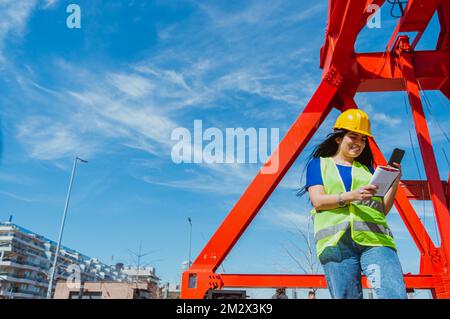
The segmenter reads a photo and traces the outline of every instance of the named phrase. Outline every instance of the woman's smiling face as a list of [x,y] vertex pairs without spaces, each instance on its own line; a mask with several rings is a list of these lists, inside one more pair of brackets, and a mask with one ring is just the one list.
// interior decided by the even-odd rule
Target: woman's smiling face
[[363,151],[367,141],[367,137],[365,135],[354,132],[347,132],[343,138],[336,138],[336,142],[339,144],[339,148],[338,152],[342,152],[345,157],[349,157],[354,158],[358,157]]

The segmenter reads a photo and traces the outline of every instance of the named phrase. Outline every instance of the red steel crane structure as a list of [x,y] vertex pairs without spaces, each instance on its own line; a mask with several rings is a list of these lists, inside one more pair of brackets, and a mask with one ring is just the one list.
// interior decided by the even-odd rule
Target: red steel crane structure
[[[357,92],[405,91],[408,97],[412,115],[426,174],[426,180],[401,181],[395,201],[395,206],[420,252],[420,274],[405,274],[404,279],[408,289],[430,289],[434,298],[450,298],[450,186],[450,175],[447,181],[441,181],[420,95],[420,90],[438,90],[450,100],[450,0],[409,0],[384,52],[374,53],[356,53],[354,48],[357,37],[372,14],[372,5],[383,6],[385,0],[329,0],[328,21],[324,44],[320,52],[320,67],[324,70],[321,83],[305,108],[293,124],[265,165],[269,166],[276,160],[280,168],[273,174],[258,173],[188,270],[182,274],[181,298],[200,299],[211,289],[250,287],[255,288],[268,287],[327,288],[324,275],[288,274],[221,274],[216,271],[316,131],[333,107],[343,111],[350,108],[358,108],[353,98]],[[441,241],[440,247],[436,247],[409,200],[431,200]],[[439,19],[440,31],[435,51],[414,51],[417,44],[436,11]],[[376,165],[386,165],[386,160],[372,137],[369,141],[373,152]],[[404,33],[416,32],[414,40],[410,42],[409,36]],[[364,276],[361,283],[367,288],[367,281]]]

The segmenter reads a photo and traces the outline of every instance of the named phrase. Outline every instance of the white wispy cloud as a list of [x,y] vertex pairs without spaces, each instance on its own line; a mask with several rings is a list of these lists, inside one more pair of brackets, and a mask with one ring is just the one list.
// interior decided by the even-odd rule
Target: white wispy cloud
[[0,195],[3,195],[14,199],[19,201],[26,202],[33,202],[34,200],[24,197],[8,192],[4,191],[0,191]]
[[323,3],[318,3],[302,11],[296,12],[289,15],[285,18],[284,19],[289,22],[292,23],[296,23],[304,21],[308,19],[314,18],[316,16],[325,13],[327,9],[326,2],[321,2]]
[[[195,109],[232,108],[229,113],[245,114],[250,120],[257,111],[261,121],[273,121],[275,113],[280,121],[298,114],[314,91],[320,77],[318,67],[308,69],[312,61],[311,55],[313,51],[291,43],[287,48],[284,42],[287,38],[279,35],[285,32],[302,34],[299,21],[316,16],[326,8],[321,4],[294,11],[279,0],[267,5],[253,0],[243,11],[230,12],[207,4],[198,4],[209,19],[195,24],[183,25],[179,23],[164,28],[162,38],[169,43],[150,56],[129,66],[118,68],[92,72],[88,65],[70,63],[62,59],[50,63],[59,74],[70,74],[71,78],[61,78],[60,88],[51,87],[36,80],[30,80],[31,85],[55,104],[55,96],[62,106],[51,111],[58,120],[54,123],[32,116],[25,116],[18,128],[18,138],[29,151],[30,156],[41,159],[61,159],[81,147],[89,157],[104,152],[113,143],[140,150],[167,159],[174,142],[170,140],[171,131],[176,127],[186,126],[186,118],[190,118]],[[172,187],[201,191],[208,186],[224,193],[236,193],[238,189],[244,189],[254,177],[260,165],[202,165],[194,168],[195,172],[174,180],[155,180],[151,177],[146,177],[145,181]],[[240,93],[249,93],[258,96],[268,103],[268,107],[229,105],[230,97]],[[257,54],[251,54],[254,44],[245,38],[258,40],[263,35],[276,41],[264,43]],[[279,186],[292,189],[297,186],[297,177],[294,173],[282,181]],[[285,18],[279,20],[279,12],[288,13]],[[213,122],[216,116],[208,114]],[[317,73],[317,78],[313,74],[314,69]],[[275,45],[279,50],[273,51]]]
[[91,141],[88,143],[82,138],[78,128],[71,123],[68,124],[55,122],[51,119],[46,117],[37,116],[28,118],[18,126],[18,131],[17,136],[27,149],[31,157],[44,160],[54,160],[63,157],[78,155],[86,157],[90,157],[95,152],[95,142]]
[[245,9],[241,9],[236,12],[225,12],[219,8],[208,4],[199,2],[197,4],[201,10],[202,10],[209,16],[211,21],[216,25],[220,27],[226,27],[235,26],[241,24],[258,24],[266,20],[271,14],[279,5],[280,1],[276,0],[278,1],[273,1],[269,4],[263,4],[257,1],[249,1]]
[[26,24],[31,13],[37,2],[36,0],[2,0],[0,3],[0,12],[2,13],[2,17],[0,21],[0,66],[5,63],[5,59],[6,59],[4,51],[5,47],[5,42],[7,38],[16,37],[21,37],[26,29]]
[[[74,66],[64,60],[58,60],[56,64],[61,72],[69,72],[73,75],[74,83],[62,81],[62,87],[69,85],[70,89],[55,89],[46,87],[32,80],[26,81],[24,91],[30,100],[52,101],[47,108],[47,115],[37,116],[32,113],[21,118],[17,127],[17,137],[29,151],[30,156],[34,158],[52,160],[72,156],[73,150],[80,150],[86,157],[106,151],[107,144],[112,140],[116,140],[119,144],[144,151],[159,156],[170,154],[171,141],[170,136],[173,129],[179,126],[171,117],[160,99],[156,98],[153,89],[157,79],[147,79],[132,71],[128,72],[107,72],[95,74],[86,69]],[[58,121],[50,121],[53,116]]]
[[137,75],[129,74],[110,74],[109,78],[112,84],[122,92],[131,97],[136,98],[143,97],[152,93],[155,87],[149,80]]
[[52,8],[56,6],[58,4],[59,0],[45,0],[44,3],[44,8],[47,9]]
[[395,127],[399,125],[402,121],[400,118],[395,118],[397,117],[390,116],[384,113],[382,113],[378,112],[374,114],[373,119],[374,121],[379,122],[383,125],[387,125],[391,127]]
[[247,1],[244,9],[240,8],[234,12],[226,11],[217,6],[207,3],[196,3],[199,7],[210,19],[215,25],[221,28],[226,28],[235,27],[241,25],[258,25],[263,24],[268,25],[294,23],[298,23],[314,17],[322,13],[326,12],[326,4],[322,3],[316,4],[310,7],[295,8],[294,11],[291,6],[287,6],[282,1],[278,0],[267,3],[263,3],[259,1],[253,0],[251,1]]
[[311,227],[310,231],[312,231],[312,223],[310,220],[310,212],[311,208],[306,201],[302,201],[298,200],[295,196],[293,196],[291,204],[283,203],[284,204],[278,203],[270,204],[264,209],[262,213],[262,217],[265,221],[271,225],[282,229],[296,232],[300,230],[307,233],[308,223]]
[[28,186],[32,184],[32,181],[30,177],[21,175],[14,175],[3,172],[1,173],[0,174],[0,181],[2,181],[15,184],[24,185]]
[[234,195],[242,193],[256,174],[257,170],[256,166],[250,167],[244,164],[200,164],[202,165],[192,167],[192,169],[186,169],[183,174],[180,174],[180,178],[175,178],[161,174],[157,177],[153,175],[148,175],[139,177],[146,182],[152,184],[181,189],[192,192],[198,192],[203,193],[205,192],[226,195]]
[[247,70],[241,70],[221,77],[213,86],[220,91],[232,90],[245,92],[269,98],[276,101],[279,100],[290,104],[299,105],[301,102],[298,92],[301,89],[290,86],[279,87],[278,85],[268,84],[264,85],[264,81],[268,82],[271,78],[267,75],[263,76],[259,76],[252,74]]
[[[186,70],[162,69],[154,66],[150,63],[142,62],[132,67],[138,74],[137,76],[141,83],[137,83],[137,87],[145,85],[149,88],[153,88],[152,95],[147,97],[164,104],[162,107],[169,112],[169,109],[175,110],[179,109],[197,107],[201,107],[206,103],[214,98],[213,94],[208,89],[203,82],[201,78],[198,78],[199,74],[199,66],[195,65]],[[192,82],[192,84],[188,84],[187,81]],[[129,89],[127,93],[131,93]],[[144,82],[143,77],[145,77],[145,82]]]
[[70,94],[89,107],[84,110],[87,113],[92,112],[93,115],[97,115],[99,121],[109,121],[109,124],[118,126],[118,130],[115,129],[111,130],[113,126],[108,126],[106,130],[98,130],[103,134],[112,134],[117,133],[116,136],[125,135],[125,137],[139,137],[141,136],[158,143],[168,145],[168,138],[171,132],[177,125],[165,115],[153,107],[148,105],[137,104],[130,102],[117,100],[113,100],[113,95],[96,94],[92,92],[83,92]]

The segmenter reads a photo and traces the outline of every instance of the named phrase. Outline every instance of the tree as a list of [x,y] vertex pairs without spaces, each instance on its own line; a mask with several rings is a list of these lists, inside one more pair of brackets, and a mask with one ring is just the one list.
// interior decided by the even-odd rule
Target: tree
[[[320,264],[316,256],[315,249],[314,235],[312,229],[312,219],[308,215],[307,223],[307,227],[306,231],[302,230],[297,223],[293,223],[295,226],[296,232],[291,232],[295,237],[300,237],[300,241],[295,241],[291,240],[289,241],[292,248],[284,247],[285,251],[301,270],[305,274],[317,274],[320,268]],[[315,297],[317,288],[311,287],[309,293]]]

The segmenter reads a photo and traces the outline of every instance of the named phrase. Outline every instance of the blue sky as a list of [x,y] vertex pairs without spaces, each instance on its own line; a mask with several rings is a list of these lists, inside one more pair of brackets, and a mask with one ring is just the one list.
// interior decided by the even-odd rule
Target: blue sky
[[[15,223],[53,239],[57,238],[73,157],[77,155],[90,161],[78,166],[63,244],[102,261],[134,263],[128,249],[136,251],[142,241],[143,251],[154,251],[142,262],[155,266],[162,281],[178,282],[188,253],[188,215],[193,220],[192,253],[196,257],[256,174],[262,164],[174,164],[171,159],[171,133],[174,128],[183,127],[193,130],[194,120],[202,120],[205,128],[279,128],[281,138],[305,106],[320,81],[319,54],[325,31],[328,1],[191,1],[187,0],[155,1],[63,1],[59,0],[33,1],[6,0],[0,3],[0,10],[3,14],[0,30],[0,114],[3,142],[0,170],[0,220],[7,220],[12,213]],[[295,196],[306,156],[314,145],[329,132],[338,112],[333,111],[225,261],[221,270],[230,273],[299,273],[298,267],[286,251],[296,251],[292,243],[303,245],[295,227],[306,229],[309,203]],[[388,156],[394,147],[405,147],[404,179],[419,179],[408,132],[414,133],[410,115],[406,110],[402,93],[357,94],[358,105],[371,116],[374,134],[384,154]],[[441,128],[449,134],[449,104],[435,92],[426,92],[431,104],[430,129],[442,179],[446,179],[449,171],[442,149],[450,155],[449,144]],[[404,272],[417,273],[419,253],[394,208],[388,218],[396,237]],[[382,51],[397,21],[389,16],[389,8],[382,8],[382,29],[365,29],[357,40],[357,52]],[[432,207],[417,201],[415,205],[431,236],[436,237]],[[66,25],[68,3],[77,3],[81,9],[81,29],[69,29]],[[436,40],[438,23],[435,17],[417,49],[432,49]],[[269,296],[272,290],[251,292],[253,297]],[[423,167],[419,157],[419,173],[424,177]],[[413,137],[413,144],[418,155],[417,139]]]

